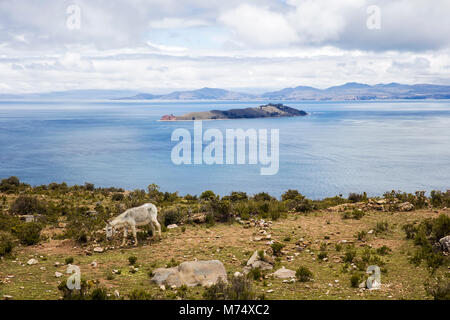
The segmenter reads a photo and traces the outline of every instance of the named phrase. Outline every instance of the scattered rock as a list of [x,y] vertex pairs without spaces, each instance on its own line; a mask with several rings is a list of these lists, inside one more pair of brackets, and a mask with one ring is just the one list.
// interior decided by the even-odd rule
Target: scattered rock
[[296,272],[292,270],[288,269],[286,269],[283,265],[283,267],[279,269],[273,273],[273,276],[280,279],[286,279],[295,278],[296,274]]
[[120,294],[118,290],[116,290],[114,291],[114,295],[118,300],[120,298]]
[[401,211],[410,211],[414,210],[414,205],[409,202],[405,202],[401,204],[400,204],[398,208]]
[[179,266],[171,268],[159,268],[154,271],[152,281],[153,281],[160,285],[166,285],[178,287],[182,285],[193,286],[199,285],[208,286],[215,284],[220,280],[227,282],[227,274],[223,263],[217,260],[211,260],[207,261],[190,261],[181,263]]
[[55,277],[58,278],[62,277],[63,274],[59,272],[55,272]]
[[236,278],[241,277],[244,275],[242,273],[237,271],[237,272],[234,273],[234,277]]
[[56,267],[58,267],[62,264],[59,262],[55,262],[54,265]]
[[93,268],[95,268],[99,265],[98,264],[96,261],[92,261],[94,262],[91,262],[90,266]]
[[445,237],[444,237],[439,240],[439,242],[441,246],[443,251],[445,251],[450,252],[450,235],[449,235]]
[[192,215],[189,219],[190,220],[195,223],[205,223],[206,221],[207,214],[204,212],[200,213],[196,213]]
[[38,263],[39,262],[35,259],[33,258],[29,260],[28,260],[27,264],[30,265],[34,265]]
[[3,299],[6,300],[12,300],[13,298],[13,296],[9,295],[3,295]]
[[167,229],[173,229],[178,228],[178,225],[176,224],[171,224],[167,226]]
[[93,250],[94,252],[99,253],[103,253],[104,252],[104,248],[100,247],[95,247]]
[[244,274],[248,273],[251,269],[258,268],[262,270],[272,270],[273,268],[273,264],[270,258],[264,252],[264,260],[261,260],[260,255],[259,257],[258,251],[255,251],[248,261],[245,268],[244,269]]
[[160,285],[159,287],[161,291],[165,291],[166,289],[165,285]]

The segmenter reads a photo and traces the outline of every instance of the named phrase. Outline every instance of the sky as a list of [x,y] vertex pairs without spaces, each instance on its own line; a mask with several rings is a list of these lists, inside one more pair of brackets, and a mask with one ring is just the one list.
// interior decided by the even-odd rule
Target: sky
[[212,87],[255,93],[302,85],[323,88],[348,82],[361,82],[371,84],[396,82],[410,84],[417,83],[450,84],[450,0],[175,0],[38,0],[0,0],[0,93],[26,93],[86,89],[128,89],[151,93],[165,93],[173,90]]

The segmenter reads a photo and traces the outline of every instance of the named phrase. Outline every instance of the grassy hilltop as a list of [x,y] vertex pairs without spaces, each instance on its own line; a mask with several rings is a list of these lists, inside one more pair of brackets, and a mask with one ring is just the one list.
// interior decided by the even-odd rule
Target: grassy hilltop
[[[250,196],[243,192],[235,192],[221,198],[210,191],[205,191],[199,196],[162,192],[153,184],[146,190],[127,191],[116,188],[98,188],[88,183],[82,186],[68,186],[63,183],[32,187],[12,177],[0,182],[0,299],[53,299],[82,297],[68,294],[64,287],[67,265],[74,264],[81,268],[84,299],[202,299],[226,297],[270,299],[450,299],[450,256],[435,247],[436,241],[450,233],[450,193],[432,191],[428,197],[423,191],[412,194],[389,192],[382,197],[369,199],[365,194],[351,194],[346,198],[340,196],[319,200],[309,200],[295,190],[287,190],[279,200],[265,193]],[[270,271],[252,270],[242,281],[244,285],[214,286],[208,289],[201,287],[161,288],[150,281],[152,271],[159,267],[174,266],[184,261],[217,259],[223,263],[230,277],[237,271],[241,272],[248,259],[256,251],[271,258],[274,268]],[[130,237],[127,247],[120,247],[121,234],[106,242],[104,231],[105,220],[130,208],[150,201],[158,206],[163,233],[161,241],[150,239],[151,231],[144,227],[139,233],[140,245],[134,248]],[[369,290],[358,287],[367,278],[366,269],[370,264],[381,267],[381,289]],[[297,272],[297,280],[293,282],[275,278],[269,275],[283,266]],[[176,228],[165,228],[175,223]]]

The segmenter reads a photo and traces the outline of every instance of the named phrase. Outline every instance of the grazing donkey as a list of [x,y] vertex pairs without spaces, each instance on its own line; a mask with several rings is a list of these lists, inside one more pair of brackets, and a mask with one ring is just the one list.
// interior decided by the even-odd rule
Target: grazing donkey
[[128,228],[131,228],[136,246],[138,243],[136,229],[137,226],[142,226],[150,224],[152,231],[153,238],[156,234],[155,226],[156,228],[160,239],[161,237],[161,227],[157,219],[157,210],[156,206],[151,203],[146,203],[146,204],[133,208],[127,210],[115,218],[107,222],[106,233],[107,239],[113,236],[115,229],[124,228],[122,247],[125,245],[128,232]]

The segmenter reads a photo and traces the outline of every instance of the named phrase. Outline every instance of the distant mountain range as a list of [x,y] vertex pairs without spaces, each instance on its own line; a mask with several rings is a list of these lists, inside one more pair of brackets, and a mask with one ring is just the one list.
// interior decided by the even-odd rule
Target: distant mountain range
[[261,94],[251,94],[215,88],[205,88],[188,91],[177,91],[167,94],[154,94],[146,93],[130,90],[78,90],[21,95],[11,94],[0,94],[0,99],[48,99],[52,100],[61,99],[86,99],[90,100],[97,99],[120,100],[289,100],[366,100],[389,99],[450,99],[450,86],[443,85],[421,84],[410,85],[395,83],[371,85],[353,82],[350,82],[343,85],[330,87],[325,89],[319,89],[307,86],[300,86],[293,88],[286,88],[278,91],[268,92]]
[[157,99],[160,100],[263,100],[364,100],[387,99],[450,99],[450,86],[425,84],[407,85],[397,83],[370,85],[352,82],[339,86],[335,86],[324,89],[319,89],[312,87],[304,86],[300,86],[293,88],[287,88],[277,91],[269,92],[258,95],[229,91],[223,89],[209,88],[205,88],[189,91],[178,91],[168,94],[162,95],[140,94],[128,97],[120,98],[122,100],[128,99],[149,100]]

